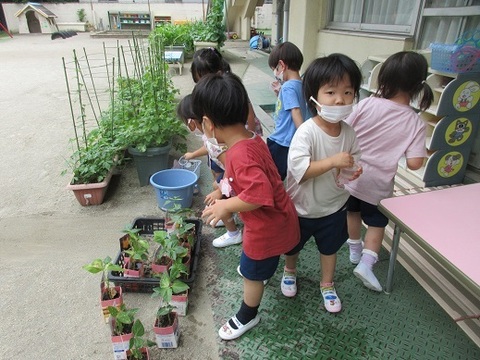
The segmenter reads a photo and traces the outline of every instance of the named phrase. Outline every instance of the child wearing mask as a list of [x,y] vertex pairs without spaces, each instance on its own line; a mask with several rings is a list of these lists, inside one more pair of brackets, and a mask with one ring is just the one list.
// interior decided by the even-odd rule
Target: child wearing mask
[[275,128],[273,132],[267,139],[267,144],[272,157],[276,165],[282,180],[286,178],[288,151],[293,135],[298,127],[310,116],[308,110],[306,102],[302,92],[302,83],[299,71],[303,63],[303,55],[296,45],[290,42],[284,42],[274,47],[268,58],[268,64],[273,71],[274,76],[281,85],[278,94],[274,118]]
[[[351,168],[360,156],[360,148],[353,129],[343,121],[352,112],[352,105],[359,92],[362,76],[359,69],[353,60],[343,54],[332,54],[313,61],[306,70],[303,82],[304,86],[304,94],[310,109],[317,114],[298,128],[291,141],[288,159],[288,170],[286,188],[295,205],[298,215],[301,233],[300,242],[294,249],[286,254],[284,272],[281,283],[282,293],[288,297],[295,296],[297,291],[296,268],[298,257],[306,242],[313,236],[320,254],[321,275],[320,288],[325,309],[332,314],[341,311],[342,305],[334,285],[334,278],[337,252],[348,238],[347,232],[346,203],[349,197],[349,192],[337,184],[337,179],[340,169]],[[349,180],[357,179],[362,171],[361,167],[357,167]]]
[[240,261],[240,266],[244,284],[244,296],[239,311],[219,329],[219,336],[226,341],[237,338],[258,324],[260,319],[258,312],[264,289],[263,280],[269,279],[275,272],[281,255],[295,247],[299,239],[299,227],[294,205],[285,190],[265,143],[260,136],[246,129],[245,125],[248,114],[248,96],[240,79],[235,75],[227,73],[222,75],[208,75],[201,79],[195,87],[192,94],[193,110],[196,116],[201,122],[203,130],[207,136],[227,145],[225,171],[228,184],[236,195],[227,199],[219,199],[204,210],[202,216],[207,223],[215,222],[234,212],[238,213],[244,224],[243,249]]

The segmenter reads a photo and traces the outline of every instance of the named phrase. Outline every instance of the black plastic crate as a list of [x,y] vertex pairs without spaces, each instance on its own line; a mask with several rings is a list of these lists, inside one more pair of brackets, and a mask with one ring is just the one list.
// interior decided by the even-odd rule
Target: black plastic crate
[[[159,277],[142,277],[138,278],[130,277],[124,277],[122,272],[114,272],[110,271],[107,278],[116,285],[122,287],[123,291],[128,292],[153,292],[153,288],[157,287],[159,283]],[[188,278],[181,280],[191,287],[194,280],[198,263],[199,253],[200,247],[201,221],[193,219],[187,219],[186,222],[195,224],[195,244],[191,252],[192,256],[190,264],[190,272]],[[156,231],[162,230],[165,231],[165,223],[164,219],[156,218],[136,218],[133,223],[133,228],[141,229],[140,234],[143,235],[152,235]],[[128,249],[128,234],[119,239],[120,243],[120,250],[115,259],[115,264],[123,266],[124,264],[124,250]]]

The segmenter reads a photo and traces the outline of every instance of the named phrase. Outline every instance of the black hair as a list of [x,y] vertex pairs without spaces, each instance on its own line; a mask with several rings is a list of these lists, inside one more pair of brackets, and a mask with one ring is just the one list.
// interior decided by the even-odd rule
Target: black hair
[[188,94],[180,101],[177,107],[177,115],[188,127],[188,120],[189,118],[193,119],[197,119],[193,111],[192,106],[192,95]]
[[310,110],[314,115],[316,112],[316,108],[314,103],[309,100],[311,96],[316,99],[320,88],[328,84],[335,84],[342,80],[346,74],[349,78],[354,91],[355,97],[358,99],[360,87],[362,80],[362,75],[360,70],[356,63],[349,57],[343,54],[335,53],[324,57],[315,59],[308,67],[303,78],[303,89],[304,95]]
[[215,126],[220,128],[240,123],[246,125],[249,110],[248,103],[248,95],[239,77],[232,73],[226,73],[224,74],[208,74],[201,78],[194,88],[192,94],[192,108],[196,118],[201,122],[202,117],[206,116],[212,121]]
[[280,60],[282,60],[288,68],[294,71],[299,71],[303,63],[303,56],[299,48],[294,44],[290,42],[284,42],[274,47],[271,52],[268,59],[268,64],[270,68],[276,68]]
[[419,109],[423,111],[427,109],[431,104],[433,100],[433,93],[429,85],[425,82],[428,72],[428,64],[424,56],[418,53],[411,51],[403,51],[394,54],[387,58],[380,68],[378,79],[378,89],[375,96],[391,99],[401,91],[408,93],[412,101],[422,95],[419,103]]
[[225,60],[216,48],[211,47],[197,50],[194,54],[193,59],[191,66],[191,72],[193,80],[196,83],[201,78],[205,75],[211,73],[218,73],[231,72],[230,64]]

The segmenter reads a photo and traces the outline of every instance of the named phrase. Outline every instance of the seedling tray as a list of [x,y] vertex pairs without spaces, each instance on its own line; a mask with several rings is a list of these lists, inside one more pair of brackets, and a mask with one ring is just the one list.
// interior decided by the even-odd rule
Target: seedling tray
[[[159,278],[152,275],[147,266],[147,270],[144,277],[135,278],[131,277],[125,277],[122,272],[116,272],[110,271],[107,278],[117,286],[121,286],[123,291],[128,292],[153,292],[153,289],[159,285]],[[201,234],[201,221],[189,218],[186,222],[195,224],[195,244],[192,250],[192,258],[190,264],[190,272],[188,278],[181,280],[191,287],[195,278],[199,255]],[[140,234],[145,236],[152,235],[156,231],[165,231],[165,223],[164,219],[158,218],[136,218],[133,223],[133,228],[141,229]],[[120,245],[120,250],[115,259],[115,264],[122,266],[124,265],[125,255],[124,251],[128,249],[128,234],[119,239]],[[155,244],[152,240],[151,244]]]

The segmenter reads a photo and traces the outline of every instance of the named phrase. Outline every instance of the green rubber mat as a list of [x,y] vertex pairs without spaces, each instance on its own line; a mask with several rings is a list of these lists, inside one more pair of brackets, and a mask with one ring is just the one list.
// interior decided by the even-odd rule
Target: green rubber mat
[[[337,293],[342,301],[343,309],[339,314],[329,314],[323,308],[319,286],[320,274],[318,253],[312,238],[301,253],[298,265],[298,294],[293,298],[285,298],[279,289],[284,263],[283,257],[275,275],[266,286],[259,312],[261,320],[257,326],[236,340],[227,342],[218,338],[221,359],[423,359],[480,359],[480,349],[472,342],[443,310],[408,273],[400,264],[396,265],[394,289],[390,295],[367,290],[352,273],[355,266],[349,263],[347,245],[338,252],[337,269],[335,279]],[[218,250],[211,245],[211,240],[226,230],[218,229],[214,231],[204,231],[203,251],[214,260],[215,267],[208,281],[208,289],[217,329],[238,311],[243,297],[243,281],[236,271],[241,251],[241,244]],[[388,254],[384,249],[374,271],[384,286],[388,265]]]

